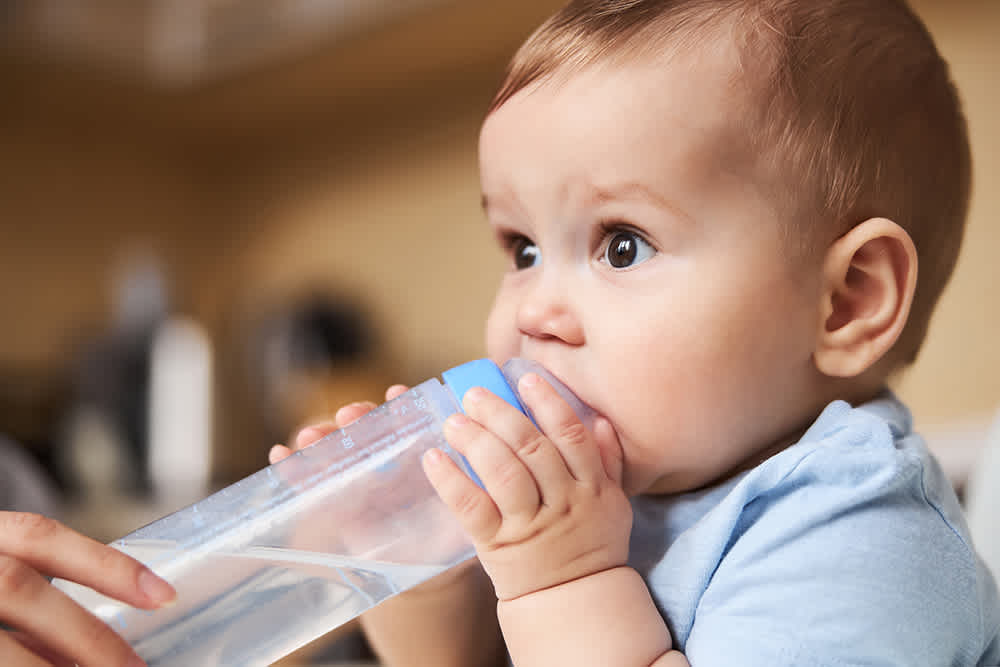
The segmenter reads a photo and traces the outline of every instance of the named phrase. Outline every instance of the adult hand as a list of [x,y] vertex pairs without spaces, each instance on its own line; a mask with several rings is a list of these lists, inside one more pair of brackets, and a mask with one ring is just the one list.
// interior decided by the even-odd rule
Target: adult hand
[[106,624],[78,605],[64,593],[51,585],[47,577],[58,577],[84,585],[108,596],[144,609],[155,609],[176,599],[175,589],[139,562],[115,549],[84,536],[50,518],[35,514],[0,511],[0,622],[9,627],[10,631],[0,631],[0,664],[10,667],[34,667],[43,665],[130,666],[144,664],[127,643]]

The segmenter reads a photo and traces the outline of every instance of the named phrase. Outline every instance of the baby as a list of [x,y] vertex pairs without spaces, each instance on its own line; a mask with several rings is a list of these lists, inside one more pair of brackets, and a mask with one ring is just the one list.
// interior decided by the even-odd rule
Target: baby
[[[502,654],[498,628],[515,665],[901,665],[1000,665],[1000,610],[995,583],[973,550],[957,499],[901,404],[885,387],[890,374],[914,359],[960,248],[971,178],[965,123],[947,69],[925,28],[901,0],[582,0],[572,2],[543,25],[520,50],[481,130],[480,155],[483,208],[509,263],[487,325],[488,354],[499,363],[515,355],[540,361],[601,415],[590,432],[538,376],[525,376],[520,388],[539,428],[490,393],[472,390],[446,432],[449,442],[467,457],[486,487],[482,490],[437,451],[424,458],[427,477],[470,535],[492,587],[483,585],[474,565],[375,609],[363,622],[386,665],[496,664]],[[338,424],[356,417],[367,405],[343,408]],[[299,434],[302,446],[330,428],[321,427]]]
[[[960,247],[969,191],[970,161],[965,125],[948,71],[925,28],[903,3],[892,0],[591,0],[571,3],[542,26],[519,51],[481,131],[480,148],[483,209],[510,261],[487,325],[488,354],[499,362],[516,355],[540,361],[601,415],[589,433],[548,386],[529,375],[520,388],[541,429],[486,392],[472,392],[446,432],[450,443],[467,456],[486,486],[484,492],[435,451],[424,460],[429,479],[469,533],[492,587],[484,586],[474,565],[375,609],[363,621],[374,646],[388,665],[497,664],[501,635],[516,665],[1000,665],[1000,609],[994,582],[973,551],[958,502],[899,401],[885,387],[891,373],[914,360]],[[341,424],[367,409],[357,404],[338,413]],[[328,428],[300,433],[303,445]]]

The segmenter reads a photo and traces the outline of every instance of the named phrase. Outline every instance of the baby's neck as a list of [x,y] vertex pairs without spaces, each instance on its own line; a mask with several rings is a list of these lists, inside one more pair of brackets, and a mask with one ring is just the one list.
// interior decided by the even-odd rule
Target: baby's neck
[[689,491],[695,491],[720,484],[756,467],[798,442],[815,421],[826,406],[836,400],[844,400],[854,407],[861,405],[877,398],[888,390],[886,384],[882,382],[868,387],[854,386],[852,391],[832,392],[831,397],[826,400],[801,423],[768,445],[755,450],[745,460],[719,476]]

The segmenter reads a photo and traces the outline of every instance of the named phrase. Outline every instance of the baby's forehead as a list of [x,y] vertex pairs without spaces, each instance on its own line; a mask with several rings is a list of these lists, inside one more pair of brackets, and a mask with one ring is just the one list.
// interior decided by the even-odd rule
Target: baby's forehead
[[[666,158],[687,158],[691,171],[723,163],[732,171],[750,162],[747,118],[749,99],[733,49],[717,45],[703,49],[688,49],[660,54],[633,53],[628,57],[605,58],[577,66],[565,66],[519,91],[486,119],[479,148],[488,154],[508,148],[512,137],[552,144],[565,137],[564,149],[580,156],[581,161],[630,150],[637,158],[654,151]],[[698,164],[701,158],[714,164]]]
[[618,193],[610,199],[629,200],[640,186],[670,202],[690,217],[709,217],[722,202],[745,197],[748,207],[771,209],[755,182],[748,142],[740,138],[739,94],[733,90],[730,64],[694,55],[689,58],[679,57],[667,61],[643,60],[596,63],[536,82],[511,97],[485,121],[480,141],[481,174],[484,193],[490,199],[501,194],[543,188],[573,207],[588,208],[602,191]]

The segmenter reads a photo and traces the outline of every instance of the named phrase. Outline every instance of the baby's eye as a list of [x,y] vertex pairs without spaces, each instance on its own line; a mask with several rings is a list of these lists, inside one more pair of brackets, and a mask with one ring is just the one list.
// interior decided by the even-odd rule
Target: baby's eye
[[514,265],[517,270],[521,270],[533,267],[541,261],[541,255],[540,250],[536,244],[526,237],[519,235],[511,240],[509,246]]
[[610,231],[607,236],[609,240],[602,257],[602,261],[605,261],[614,268],[627,268],[641,263],[655,255],[656,251],[641,235],[634,231],[618,229]]

